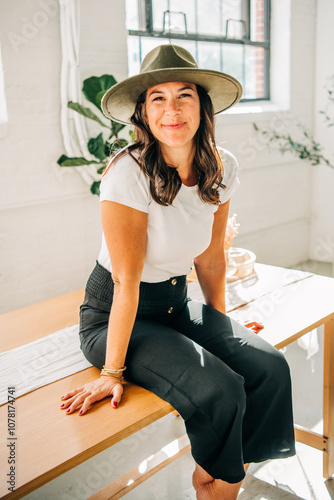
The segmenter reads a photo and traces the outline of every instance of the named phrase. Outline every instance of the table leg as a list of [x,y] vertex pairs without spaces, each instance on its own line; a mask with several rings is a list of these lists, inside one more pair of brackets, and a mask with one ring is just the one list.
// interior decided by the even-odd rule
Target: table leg
[[324,452],[323,457],[323,474],[325,478],[330,478],[334,473],[334,321],[333,319],[324,324],[325,331],[324,334],[324,380],[323,403],[323,430],[324,436],[328,438],[328,442],[327,451]]

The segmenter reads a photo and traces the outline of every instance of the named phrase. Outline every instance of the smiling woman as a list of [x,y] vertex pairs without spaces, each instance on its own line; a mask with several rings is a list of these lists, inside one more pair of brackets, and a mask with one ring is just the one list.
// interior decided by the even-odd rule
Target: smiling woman
[[[178,173],[183,183],[192,182],[195,186],[196,180],[192,172],[192,165],[195,149],[193,139],[199,127],[200,121],[200,102],[195,84],[176,82],[169,82],[167,83],[158,85],[149,89],[146,99],[145,118],[152,133],[159,142],[163,154],[167,162],[173,165],[178,164]],[[175,160],[175,155],[179,156],[176,164]]]
[[[70,415],[78,409],[83,416],[94,402],[110,396],[114,409],[121,403],[124,378],[154,392],[173,406],[184,419],[195,463],[193,482],[199,500],[236,498],[249,463],[290,456],[295,454],[289,367],[282,355],[250,330],[225,315],[225,282],[226,270],[224,243],[230,198],[238,186],[237,163],[232,154],[217,148],[214,136],[214,114],[230,107],[241,98],[241,86],[232,76],[215,71],[199,69],[191,55],[181,47],[164,44],[148,54],[142,64],[141,73],[113,86],[102,99],[102,109],[107,116],[134,124],[137,140],[114,157],[104,173],[101,184],[101,210],[103,239],[98,261],[87,282],[85,298],[80,310],[80,331],[81,347],[87,359],[102,371],[100,378],[64,395],[62,407]],[[194,265],[206,304],[190,300],[187,294],[187,276]]]

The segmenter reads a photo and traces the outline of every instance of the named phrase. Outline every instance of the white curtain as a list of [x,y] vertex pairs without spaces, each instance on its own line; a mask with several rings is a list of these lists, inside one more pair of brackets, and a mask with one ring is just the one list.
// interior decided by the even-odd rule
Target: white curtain
[[[70,101],[82,103],[82,84],[80,76],[79,61],[80,25],[80,6],[78,0],[59,0],[60,14],[61,48],[62,52],[61,73],[61,128],[65,150],[67,156],[82,156],[89,160],[94,158],[89,152],[87,148],[88,137],[84,117],[78,113],[68,108],[67,103]],[[92,165],[87,166],[73,167],[79,172],[87,183],[91,185],[93,181],[101,179],[96,172],[96,168]]]

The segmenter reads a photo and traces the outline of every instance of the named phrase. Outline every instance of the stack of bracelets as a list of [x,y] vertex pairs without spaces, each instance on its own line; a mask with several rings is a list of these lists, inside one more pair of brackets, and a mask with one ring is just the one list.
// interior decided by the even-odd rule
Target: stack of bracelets
[[105,368],[105,366],[103,366],[103,368],[101,371],[101,375],[104,375],[116,378],[121,382],[124,380],[123,373],[126,369],[126,366],[120,367],[116,367],[113,365],[112,364],[112,368]]

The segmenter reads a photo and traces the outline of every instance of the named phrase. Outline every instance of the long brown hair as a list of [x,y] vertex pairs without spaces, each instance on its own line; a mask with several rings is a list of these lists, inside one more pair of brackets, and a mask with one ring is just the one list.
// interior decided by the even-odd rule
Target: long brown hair
[[[176,168],[169,166],[164,160],[159,143],[153,135],[145,119],[146,95],[146,90],[138,99],[131,121],[135,128],[136,141],[126,148],[124,154],[135,149],[139,150],[138,162],[140,167],[148,177],[150,181],[150,190],[152,198],[158,203],[164,206],[171,205],[181,187],[182,183]],[[206,91],[201,86],[196,85],[201,107],[201,121],[194,138],[196,148],[193,163],[197,179],[199,196],[204,203],[219,204],[219,187],[225,187],[222,182],[223,176],[223,163],[216,146],[214,135],[214,112],[211,100]],[[117,159],[124,155],[120,154]]]

